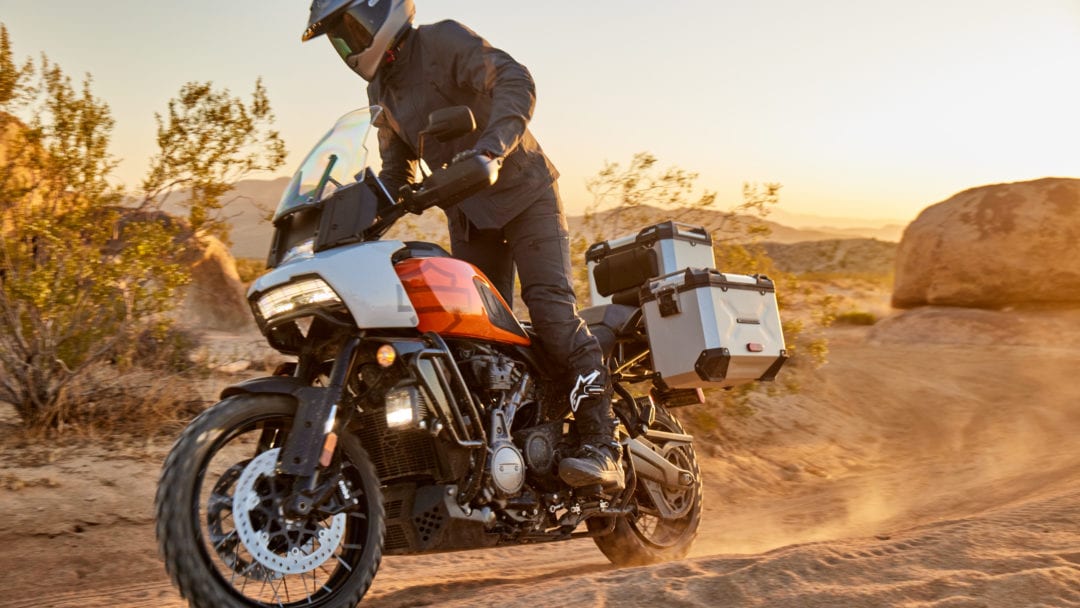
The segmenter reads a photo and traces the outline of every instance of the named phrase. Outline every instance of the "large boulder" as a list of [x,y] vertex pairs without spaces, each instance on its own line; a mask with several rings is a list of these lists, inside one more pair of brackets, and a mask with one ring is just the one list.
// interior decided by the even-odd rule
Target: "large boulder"
[[1049,304],[1080,305],[1080,179],[1047,178],[1034,181],[986,186],[965,191],[926,209],[905,231],[897,256],[893,305],[900,308],[934,305],[997,309],[1016,305]]
[[203,236],[198,239],[198,246],[191,265],[192,279],[186,290],[186,297],[178,318],[186,326],[198,329],[207,329],[229,331],[243,331],[254,327],[251,310],[246,300],[244,287],[239,277],[234,259],[226,246],[219,240],[213,237]]

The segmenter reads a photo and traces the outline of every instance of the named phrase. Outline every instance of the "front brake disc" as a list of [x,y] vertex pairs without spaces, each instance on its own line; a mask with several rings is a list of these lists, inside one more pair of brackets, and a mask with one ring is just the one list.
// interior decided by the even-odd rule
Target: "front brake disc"
[[314,512],[302,519],[287,519],[282,506],[290,491],[289,485],[279,478],[275,471],[280,449],[276,448],[260,454],[245,467],[238,480],[233,498],[233,518],[241,542],[259,564],[281,575],[294,575],[308,572],[326,563],[344,538],[346,517],[343,512],[328,518],[321,518]]

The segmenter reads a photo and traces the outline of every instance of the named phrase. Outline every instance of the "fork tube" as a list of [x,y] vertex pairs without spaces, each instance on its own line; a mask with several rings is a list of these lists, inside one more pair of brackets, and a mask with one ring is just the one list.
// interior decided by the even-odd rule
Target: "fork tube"
[[298,405],[293,427],[289,432],[278,467],[282,472],[309,479],[311,484],[316,483],[318,464],[327,434],[333,427],[335,420],[331,417],[348,410],[339,406],[350,373],[354,366],[361,338],[354,335],[343,345],[334,364],[326,387],[307,387],[298,394]]

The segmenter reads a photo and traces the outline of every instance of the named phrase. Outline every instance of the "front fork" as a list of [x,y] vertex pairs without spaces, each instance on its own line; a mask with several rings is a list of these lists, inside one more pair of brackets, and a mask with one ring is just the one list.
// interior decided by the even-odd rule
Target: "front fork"
[[[295,477],[294,491],[285,508],[294,515],[301,516],[308,515],[317,502],[314,498],[319,482],[319,468],[325,449],[333,450],[336,443],[335,428],[347,425],[351,410],[340,406],[350,374],[354,367],[362,338],[353,336],[347,340],[339,352],[331,370],[327,387],[305,387],[299,391],[297,409],[293,427],[286,439],[277,466],[277,472]],[[339,414],[345,419],[340,425],[338,420]]]

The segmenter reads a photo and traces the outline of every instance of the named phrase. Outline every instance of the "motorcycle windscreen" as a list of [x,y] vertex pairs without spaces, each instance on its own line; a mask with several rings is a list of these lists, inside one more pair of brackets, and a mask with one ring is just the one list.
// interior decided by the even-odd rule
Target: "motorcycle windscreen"
[[286,188],[273,217],[273,221],[276,225],[286,216],[304,209],[316,207],[337,190],[353,184],[361,179],[369,158],[367,140],[382,109],[374,106],[353,111],[341,117],[308,154]]
[[526,346],[532,342],[508,306],[484,275],[467,262],[451,258],[439,257],[409,259],[396,264],[395,269],[419,318],[418,329],[422,332],[435,332],[445,337],[475,339]]

